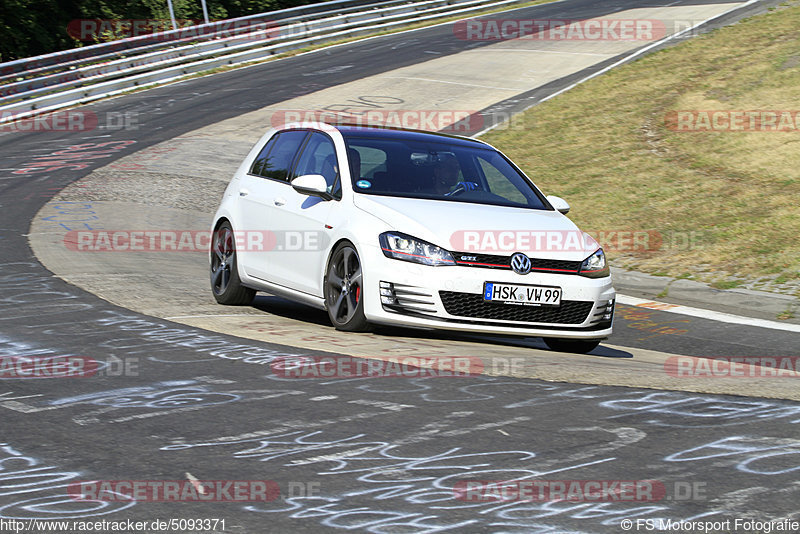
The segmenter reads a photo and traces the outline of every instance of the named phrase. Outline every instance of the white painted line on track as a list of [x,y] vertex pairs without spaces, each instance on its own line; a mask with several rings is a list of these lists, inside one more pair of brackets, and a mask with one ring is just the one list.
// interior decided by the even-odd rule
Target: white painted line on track
[[475,52],[495,52],[499,51],[508,52],[526,52],[545,53],[558,54],[581,55],[605,57],[612,57],[617,54],[607,53],[599,53],[583,52],[565,51],[534,49],[498,48],[479,48],[472,50]]
[[[704,24],[734,11],[759,2],[761,0],[748,0],[747,2],[733,7],[719,14],[708,18],[694,25],[679,32],[670,35],[630,54],[618,61],[562,89],[551,94],[525,109],[523,112],[532,107],[562,94],[587,81],[603,74],[627,62],[636,57],[646,53],[652,49],[670,40],[675,39],[686,33],[690,32]],[[503,123],[497,123],[473,135],[472,137],[479,137]]]
[[164,317],[165,320],[187,319],[192,318],[200,318],[223,317],[260,317],[262,314],[252,313],[240,313],[238,314],[211,314],[189,315],[174,316]]
[[616,299],[618,303],[643,308],[662,311],[717,321],[732,324],[739,324],[749,326],[794,332],[800,333],[800,325],[796,324],[787,324],[769,320],[739,316],[726,313],[680,305],[666,303],[629,296],[617,294]]
[[[2,402],[13,400],[19,400],[29,398],[40,397],[45,395],[42,394],[36,394],[32,395],[29,395],[17,397],[1,398],[0,399],[0,401],[4,401]],[[7,393],[0,394],[0,397],[5,397],[13,392],[5,392]]]
[[557,96],[569,90],[582,83],[607,72],[629,61],[670,40],[675,39],[686,33],[688,33],[708,22],[721,17],[729,13],[760,1],[761,0],[749,0],[743,4],[735,6],[719,14],[708,18],[694,25],[679,32],[670,35],[645,47],[606,67],[567,87],[549,95],[539,102],[544,102]]
[[477,84],[473,84],[462,82],[458,82],[446,80],[441,80],[418,77],[392,76],[384,76],[381,78],[412,80],[424,81],[436,83],[448,84],[482,88],[502,90],[505,91],[518,91],[518,89],[506,87],[490,86]]

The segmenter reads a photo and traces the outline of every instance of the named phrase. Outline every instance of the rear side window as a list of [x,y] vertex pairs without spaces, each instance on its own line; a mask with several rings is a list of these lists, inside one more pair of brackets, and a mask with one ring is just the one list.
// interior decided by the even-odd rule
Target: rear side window
[[281,134],[276,134],[270,138],[266,145],[264,146],[255,160],[250,171],[251,174],[257,175],[261,175],[267,162],[269,153],[272,148],[280,135]]
[[282,132],[270,139],[256,159],[250,173],[260,176],[288,182],[289,173],[293,160],[307,133],[301,130]]

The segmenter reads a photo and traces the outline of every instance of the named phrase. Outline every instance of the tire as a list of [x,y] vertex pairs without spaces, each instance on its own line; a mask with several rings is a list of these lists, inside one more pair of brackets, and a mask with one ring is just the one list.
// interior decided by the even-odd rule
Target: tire
[[345,242],[336,247],[331,255],[324,282],[325,303],[331,322],[336,329],[341,331],[358,332],[369,330],[369,324],[364,314],[364,307],[363,280],[359,255],[351,243]]
[[546,345],[553,351],[562,352],[582,354],[588,353],[597,348],[602,340],[577,340],[558,338],[543,338]]
[[234,235],[230,223],[226,221],[220,225],[213,235],[212,240],[212,252],[210,264],[210,280],[212,292],[215,299],[219,304],[228,305],[249,305],[253,301],[256,291],[250,288],[242,286],[238,273]]

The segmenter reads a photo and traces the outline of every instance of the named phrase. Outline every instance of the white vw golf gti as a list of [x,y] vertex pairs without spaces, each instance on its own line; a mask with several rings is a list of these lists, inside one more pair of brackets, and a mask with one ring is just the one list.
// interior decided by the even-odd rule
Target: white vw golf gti
[[357,126],[334,126],[318,123],[295,123],[271,130],[256,144],[230,181],[213,222],[210,274],[213,295],[220,304],[248,305],[259,290],[326,310],[337,330],[360,331],[371,323],[508,335],[541,337],[554,351],[589,352],[611,333],[615,295],[603,249],[565,216],[570,207],[560,197],[546,197],[509,159],[488,144],[473,139],[428,132]]

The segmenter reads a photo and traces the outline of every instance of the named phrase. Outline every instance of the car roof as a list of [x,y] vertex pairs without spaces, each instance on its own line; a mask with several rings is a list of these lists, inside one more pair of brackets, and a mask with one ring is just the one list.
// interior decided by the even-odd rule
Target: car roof
[[400,139],[424,142],[437,141],[455,145],[484,148],[492,148],[487,143],[474,139],[445,133],[428,131],[389,127],[362,126],[350,125],[339,125],[335,127],[340,131],[344,138]]

